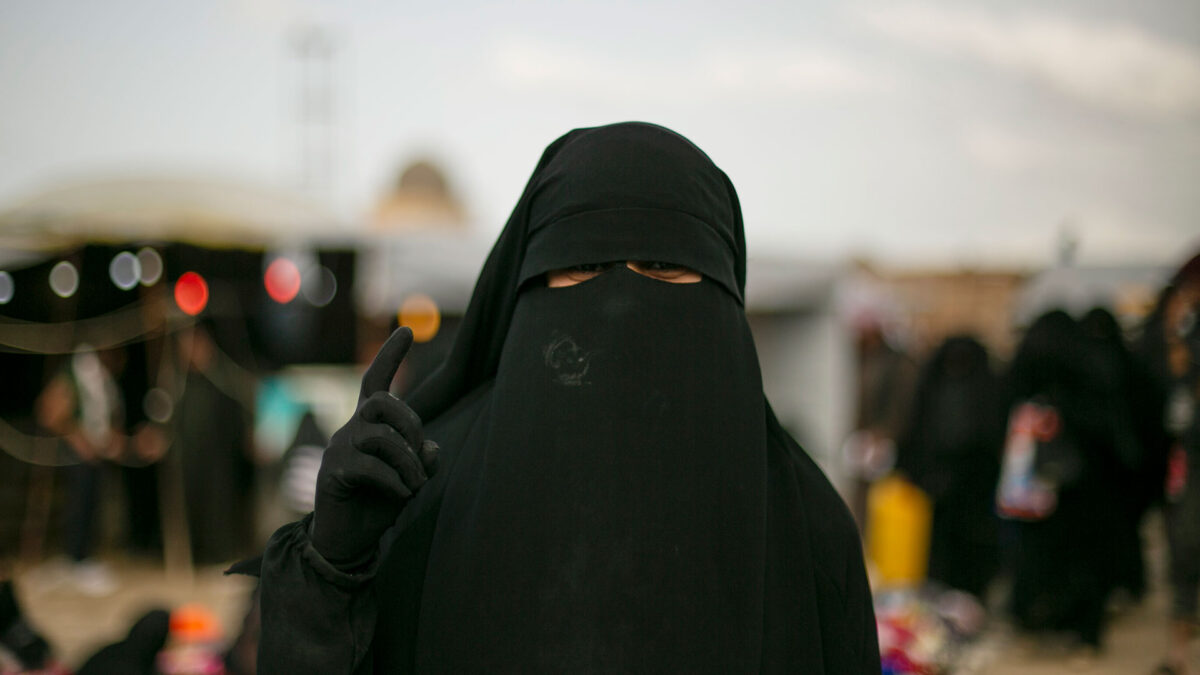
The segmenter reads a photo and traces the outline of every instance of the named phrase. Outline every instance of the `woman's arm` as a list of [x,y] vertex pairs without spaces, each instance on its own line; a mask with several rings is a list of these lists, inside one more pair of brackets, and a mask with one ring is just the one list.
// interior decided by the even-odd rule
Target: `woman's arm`
[[378,561],[378,554],[362,569],[351,573],[340,571],[321,556],[312,546],[308,532],[312,514],[300,521],[283,526],[270,539],[262,560],[261,587],[262,630],[258,656],[258,672],[266,675],[347,674],[370,671],[369,648],[374,633],[376,607],[372,584]]

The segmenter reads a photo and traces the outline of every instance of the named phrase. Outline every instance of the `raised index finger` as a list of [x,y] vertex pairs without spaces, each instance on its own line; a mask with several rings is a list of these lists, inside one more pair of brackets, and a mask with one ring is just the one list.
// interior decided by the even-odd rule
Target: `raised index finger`
[[383,345],[363,375],[360,393],[360,400],[368,398],[372,394],[378,391],[388,391],[392,380],[398,368],[408,351],[413,341],[413,334],[410,328],[402,326],[395,330]]

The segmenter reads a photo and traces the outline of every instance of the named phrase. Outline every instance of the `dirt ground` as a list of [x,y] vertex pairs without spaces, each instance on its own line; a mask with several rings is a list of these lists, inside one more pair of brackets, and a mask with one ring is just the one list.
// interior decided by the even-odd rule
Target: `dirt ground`
[[61,561],[51,561],[17,574],[15,581],[18,596],[29,619],[53,647],[60,661],[73,670],[99,648],[123,638],[134,621],[147,611],[156,608],[172,609],[185,604],[199,603],[210,609],[219,621],[227,637],[232,638],[239,631],[254,585],[254,579],[223,575],[221,567],[198,568],[192,573],[168,574],[161,565],[144,561],[108,558],[107,563],[117,583],[116,592],[100,596],[90,595],[79,590]]
[[[1148,589],[1147,597],[1137,606],[1114,607],[1102,652],[1094,655],[1082,653],[1061,643],[1037,642],[1013,633],[1007,625],[999,623],[983,636],[972,655],[977,662],[977,668],[964,669],[963,673],[976,673],[990,675],[1048,675],[1060,673],[1089,673],[1097,675],[1149,675],[1162,660],[1167,648],[1169,594],[1165,579],[1167,555],[1161,517],[1153,512],[1141,528],[1145,560],[1147,565]],[[1193,645],[1192,673],[1200,673],[1200,656]]]
[[[64,571],[63,563],[50,561],[16,574],[17,593],[35,626],[48,638],[67,667],[76,667],[99,647],[121,638],[136,618],[152,607],[176,607],[185,603],[201,603],[212,609],[229,638],[238,633],[253,585],[252,578],[223,576],[220,566],[169,574],[158,563],[111,557],[107,561],[118,585],[111,595],[96,597],[82,593]],[[1105,651],[1091,658],[1057,644],[1036,643],[1015,634],[1001,622],[995,622],[969,653],[968,661],[959,672],[964,675],[1046,675],[1054,673],[1093,673],[1097,675],[1148,675],[1164,654],[1167,598],[1162,571],[1164,552],[1150,522],[1147,529],[1147,559],[1151,566],[1151,592],[1143,603],[1116,613],[1109,631]],[[1200,659],[1193,659],[1194,672],[1200,673]]]

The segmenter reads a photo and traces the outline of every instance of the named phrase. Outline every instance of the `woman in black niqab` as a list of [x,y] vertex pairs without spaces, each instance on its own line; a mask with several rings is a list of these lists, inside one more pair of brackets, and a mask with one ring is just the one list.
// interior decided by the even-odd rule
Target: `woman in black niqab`
[[1106,309],[1097,306],[1081,317],[1080,326],[1092,350],[1091,381],[1103,404],[1098,407],[1102,422],[1107,425],[1113,481],[1116,485],[1112,501],[1120,507],[1121,519],[1113,526],[1114,553],[1113,582],[1116,588],[1123,588],[1138,600],[1145,594],[1146,582],[1140,532],[1143,516],[1161,494],[1166,442],[1162,427],[1164,401],[1161,393],[1148,368],[1133,355],[1125,341],[1121,327],[1114,315]]
[[1121,488],[1111,423],[1112,413],[1097,381],[1089,343],[1079,324],[1063,311],[1052,311],[1036,319],[1024,336],[1008,373],[1008,388],[1013,406],[1028,401],[1055,410],[1054,437],[1039,444],[1033,470],[1056,486],[1057,506],[1045,519],[1017,524],[1019,543],[1013,572],[1012,611],[1018,625],[1036,632],[1063,631],[1075,634],[1086,647],[1100,648],[1105,626],[1105,602],[1112,588],[1114,559],[1113,530],[1123,522],[1117,494]]
[[986,348],[972,336],[950,336],[936,349],[922,368],[908,425],[897,443],[897,467],[930,496],[933,506],[928,576],[933,581],[982,597],[989,581],[997,570],[998,532],[994,497],[1004,439],[1005,414],[997,376],[992,372]]
[[[439,470],[406,507],[388,536],[373,586],[374,639],[359,668],[381,672],[731,672],[878,673],[879,663],[872,607],[856,531],[844,505],[816,466],[779,426],[763,395],[757,358],[744,313],[745,251],[740,210],[732,184],[704,153],[678,134],[652,124],[629,123],[572,131],[548,147],[486,263],[447,362],[407,399],[442,448]],[[626,261],[658,261],[700,272],[700,282],[674,285],[625,268]],[[548,288],[547,271],[608,264],[606,272],[573,287]]]

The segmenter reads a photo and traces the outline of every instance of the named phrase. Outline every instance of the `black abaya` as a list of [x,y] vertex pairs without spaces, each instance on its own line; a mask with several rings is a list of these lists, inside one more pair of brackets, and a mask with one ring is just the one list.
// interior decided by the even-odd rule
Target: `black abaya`
[[981,596],[998,567],[998,523],[995,514],[995,491],[1004,439],[1004,404],[998,392],[998,379],[991,372],[985,347],[972,337],[957,336],[946,339],[923,367],[908,426],[897,442],[897,467],[929,495],[933,503],[928,579]]
[[1122,513],[1117,497],[1121,488],[1111,425],[1114,416],[1092,378],[1086,340],[1076,321],[1060,310],[1044,314],[1033,323],[1020,344],[1009,373],[1009,387],[1013,405],[1030,401],[1053,409],[1058,420],[1053,438],[1039,442],[1034,471],[1055,486],[1057,497],[1055,510],[1041,520],[1017,523],[1019,540],[1015,556],[1011,604],[1014,618],[1020,627],[1033,631],[1068,631],[1076,634],[1085,644],[1100,647],[1105,625],[1105,603],[1112,586],[1114,559],[1113,531],[1121,525]]
[[[696,146],[668,130],[641,123],[573,131],[548,148],[482,272],[448,362],[408,399],[443,449],[439,471],[408,505],[382,545],[378,565],[357,576],[344,575],[318,558],[299,524],[283,528],[270,543],[263,565],[263,672],[293,671],[358,672],[783,672],[854,674],[880,672],[874,621],[857,535],[846,508],[818,468],[779,426],[763,396],[757,359],[741,305],[746,259],[739,206],[729,181]],[[692,268],[705,276],[697,284],[670,284],[618,267],[575,287],[547,288],[542,274],[557,267],[627,260],[663,261]],[[323,635],[324,645],[307,644],[304,637]]]

